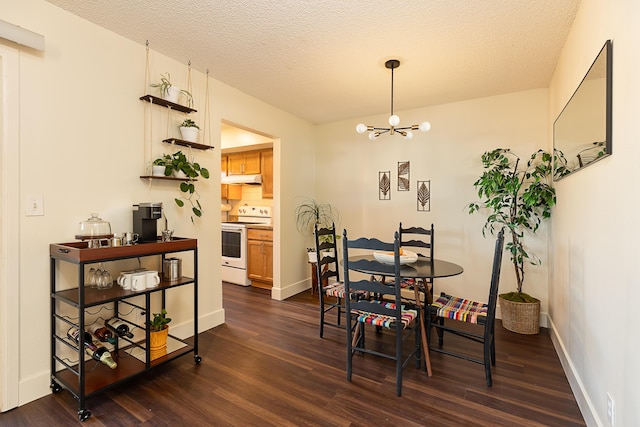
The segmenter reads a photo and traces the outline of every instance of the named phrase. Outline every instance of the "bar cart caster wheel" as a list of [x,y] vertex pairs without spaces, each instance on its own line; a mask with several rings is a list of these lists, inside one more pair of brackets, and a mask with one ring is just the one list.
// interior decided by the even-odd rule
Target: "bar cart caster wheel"
[[83,409],[78,411],[78,417],[81,422],[85,421],[86,420],[91,416],[91,412],[89,410]]
[[62,391],[62,387],[56,383],[52,383],[50,386],[50,389],[51,387],[53,393],[60,393],[58,392]]
[[198,355],[195,355],[194,358],[194,360],[196,364],[200,364],[202,360],[202,357]]

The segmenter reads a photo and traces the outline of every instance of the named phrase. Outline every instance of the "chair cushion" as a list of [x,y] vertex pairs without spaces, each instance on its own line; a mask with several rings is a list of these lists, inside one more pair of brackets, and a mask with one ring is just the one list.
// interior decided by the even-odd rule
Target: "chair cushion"
[[[395,317],[378,314],[360,310],[352,310],[352,314],[357,315],[356,321],[386,328],[395,328]],[[403,329],[413,322],[413,321],[417,316],[417,310],[411,309],[405,309],[405,306],[401,306],[401,320]],[[371,303],[378,303],[389,309],[395,309],[395,303],[383,301],[372,300]]]
[[487,304],[449,295],[443,294],[433,302],[432,307],[437,310],[437,316],[470,323],[477,324],[479,320],[483,321],[486,319],[488,307]]
[[[326,296],[333,297],[344,298],[345,294],[345,286],[343,282],[336,282],[331,284],[324,287],[323,289]],[[357,291],[352,293],[352,295],[359,294],[365,297],[368,297],[368,292],[364,291]]]

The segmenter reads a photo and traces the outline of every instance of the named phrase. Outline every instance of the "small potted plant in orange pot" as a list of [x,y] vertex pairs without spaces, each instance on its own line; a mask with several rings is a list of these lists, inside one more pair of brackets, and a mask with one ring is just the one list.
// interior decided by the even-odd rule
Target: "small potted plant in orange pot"
[[167,342],[169,328],[168,324],[173,319],[166,317],[167,311],[163,307],[160,313],[154,313],[149,325],[150,331],[150,341],[149,345],[150,355],[150,359],[154,360],[166,354],[167,350],[166,346]]

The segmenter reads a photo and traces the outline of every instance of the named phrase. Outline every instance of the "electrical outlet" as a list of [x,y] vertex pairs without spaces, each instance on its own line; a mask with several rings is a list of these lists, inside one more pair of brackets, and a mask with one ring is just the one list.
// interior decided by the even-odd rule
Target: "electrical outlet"
[[613,427],[615,424],[614,425],[615,419],[615,403],[612,396],[608,391],[607,393],[607,417],[611,426]]

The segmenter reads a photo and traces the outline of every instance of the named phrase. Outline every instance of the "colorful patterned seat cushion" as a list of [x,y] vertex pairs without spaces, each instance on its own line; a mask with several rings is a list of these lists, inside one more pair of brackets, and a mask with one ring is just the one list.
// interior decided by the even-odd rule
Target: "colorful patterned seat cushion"
[[[345,286],[343,282],[335,282],[335,283],[328,285],[323,288],[325,295],[331,297],[344,298],[345,294]],[[352,294],[361,294],[368,297],[368,292],[364,291],[358,291],[356,292],[352,292]]]
[[437,308],[437,315],[440,317],[447,318],[474,324],[483,323],[486,318],[488,307],[486,304],[458,297],[443,294],[433,302],[432,307]]
[[[394,328],[396,318],[392,316],[388,316],[361,310],[352,310],[352,314],[356,316],[356,321],[386,328]],[[413,322],[413,321],[417,316],[417,310],[411,309],[405,309],[405,306],[401,306],[401,320],[403,329]],[[389,309],[395,309],[395,303],[383,301],[373,300],[370,302],[380,304]]]

